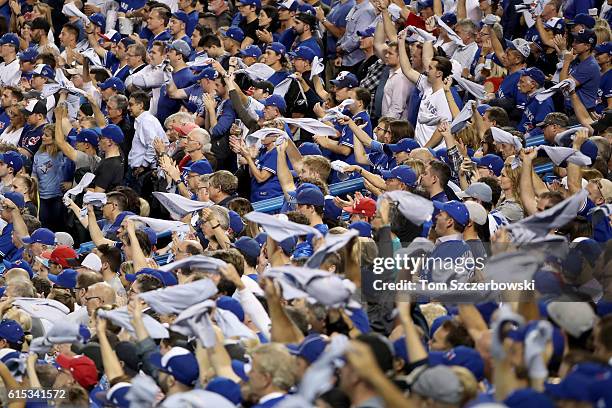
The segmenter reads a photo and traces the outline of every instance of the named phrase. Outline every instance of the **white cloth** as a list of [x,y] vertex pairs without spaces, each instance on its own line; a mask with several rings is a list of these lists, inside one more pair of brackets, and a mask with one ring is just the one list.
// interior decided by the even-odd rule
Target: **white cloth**
[[132,216],[131,219],[142,222],[150,227],[154,231],[159,234],[169,231],[174,232],[174,231],[181,232],[189,232],[189,225],[185,223],[178,221],[174,221],[138,216]]
[[245,219],[259,224],[264,230],[274,241],[279,242],[291,237],[299,235],[306,235],[313,234],[317,237],[322,237],[321,233],[316,229],[306,225],[300,224],[267,214],[253,211],[245,215]]
[[181,268],[189,268],[201,270],[208,272],[213,272],[217,271],[221,268],[227,267],[227,263],[219,259],[203,255],[195,255],[161,266],[159,269],[165,272],[172,271]]
[[64,196],[64,203],[68,197],[74,197],[80,194],[92,183],[95,178],[94,174],[88,172],[83,176],[78,184],[65,192]]
[[522,145],[521,140],[517,137],[508,132],[496,127],[491,127],[492,136],[495,142],[498,143],[506,144],[514,146],[517,151],[522,150]]
[[314,135],[318,135],[335,137],[337,134],[335,128],[323,123],[317,119],[309,118],[282,118],[283,122],[284,122],[290,125],[292,124]]
[[101,207],[107,203],[107,200],[106,193],[97,193],[89,191],[84,194],[83,199],[83,205],[91,204],[92,205],[96,207]]
[[161,314],[177,314],[197,303],[203,302],[217,293],[217,289],[214,283],[209,279],[202,279],[197,281],[168,287],[142,293],[138,295],[141,299],[147,303],[152,309]]
[[459,36],[442,20],[440,16],[435,16],[436,21],[439,26],[445,31],[447,32],[449,38],[459,46],[461,47],[465,47],[465,45]]
[[[131,322],[131,317],[127,309],[127,305],[110,311],[99,309],[97,315],[110,321],[128,331],[133,336],[137,335]],[[148,333],[152,339],[160,339],[169,337],[169,332],[162,324],[147,314],[142,314],[143,322]]]
[[434,208],[433,207],[432,201],[411,192],[397,190],[384,193],[379,200],[385,198],[390,200],[390,201],[398,203],[398,208],[400,211],[408,220],[417,225],[421,225],[425,222],[431,220]]
[[134,124],[135,133],[131,149],[128,156],[128,163],[131,168],[146,167],[154,167],[156,163],[156,154],[153,142],[155,138],[160,138],[163,142],[167,144],[168,140],[165,132],[158,119],[149,112],[143,112],[135,119]]
[[542,145],[537,148],[539,150],[544,150],[553,163],[558,166],[564,162],[572,163],[581,166],[590,166],[592,163],[591,158],[578,151],[574,149],[569,147],[565,147],[551,146]]
[[153,194],[163,206],[167,209],[174,220],[179,220],[188,214],[192,213],[211,206],[211,203],[191,200],[178,194],[162,192],[153,192]]
[[13,304],[15,306],[29,314],[34,318],[45,319],[51,322],[54,322],[60,320],[64,320],[69,312],[69,310],[66,306],[59,302],[51,299],[27,298],[16,298]]

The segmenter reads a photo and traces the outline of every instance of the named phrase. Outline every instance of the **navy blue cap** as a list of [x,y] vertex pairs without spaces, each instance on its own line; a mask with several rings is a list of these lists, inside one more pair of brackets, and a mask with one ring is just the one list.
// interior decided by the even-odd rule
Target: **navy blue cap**
[[219,74],[215,69],[211,68],[206,68],[201,71],[195,78],[197,80],[206,79],[213,80],[219,77]]
[[160,353],[155,353],[151,354],[150,359],[151,364],[163,372],[171,374],[177,381],[185,385],[192,386],[197,382],[199,375],[199,368],[197,360],[194,354],[190,352],[186,349],[181,347],[174,347],[162,356]]
[[357,230],[359,232],[359,236],[362,237],[371,238],[372,236],[372,226],[368,223],[364,221],[359,221],[349,224],[348,228]]
[[554,403],[546,394],[539,392],[531,388],[521,388],[523,389],[518,389],[511,393],[503,402],[508,408],[554,408]]
[[244,49],[239,51],[239,54],[244,57],[248,57],[259,58],[262,54],[261,50],[258,46],[254,45],[250,45]]
[[469,213],[464,203],[456,200],[452,200],[447,202],[432,201],[434,207],[441,211],[445,212],[454,220],[458,223],[463,226],[467,225],[469,221]]
[[362,38],[371,37],[373,37],[375,32],[375,27],[371,27],[373,26],[369,27],[364,30],[359,30],[357,31],[357,35]]
[[254,6],[258,9],[262,8],[261,7],[261,0],[240,0],[236,3],[247,6]]
[[229,217],[229,225],[230,229],[234,232],[235,235],[239,235],[244,230],[245,226],[245,224],[240,215],[236,212],[230,209],[228,213]]
[[434,335],[438,328],[442,326],[443,323],[449,320],[451,320],[454,318],[450,315],[444,315],[437,317],[432,323],[430,327],[429,336],[432,339]]
[[301,357],[305,360],[310,364],[314,363],[323,353],[327,345],[326,341],[321,335],[317,334],[310,334],[305,338],[295,351],[291,353],[297,356]]
[[17,152],[12,150],[9,150],[4,153],[0,153],[0,162],[2,162],[13,169],[13,173],[16,174],[23,166],[23,159],[21,155]]
[[574,370],[568,374],[557,384],[549,383],[545,384],[545,393],[556,400],[568,400],[590,402],[591,396],[589,390],[589,388],[593,380],[591,377]]
[[308,142],[304,142],[298,147],[298,151],[303,155],[301,156],[312,155],[322,155],[322,152],[319,147],[316,143]]
[[99,27],[104,30],[106,26],[106,19],[104,15],[100,13],[95,13],[90,16],[89,17],[89,21],[90,19],[91,23]]
[[157,233],[150,227],[146,226],[142,228],[142,231],[146,234],[148,239],[152,246],[155,246],[157,243]]
[[529,67],[531,68],[524,69],[520,72],[522,76],[527,76],[534,80],[540,87],[544,85],[545,80],[545,76],[543,72],[539,69],[534,67]]
[[55,233],[47,228],[37,228],[29,237],[25,237],[21,239],[23,243],[28,244],[39,243],[47,245],[55,245]]
[[103,82],[98,85],[101,90],[106,90],[104,89],[112,88],[120,92],[124,92],[125,90],[125,85],[122,80],[116,77],[110,77]]
[[0,339],[4,339],[11,343],[20,344],[23,342],[24,334],[23,330],[20,324],[14,320],[9,319],[5,319],[0,322]]
[[263,101],[264,106],[274,106],[278,108],[281,113],[284,113],[286,110],[286,103],[283,97],[279,95],[275,94],[271,95]]
[[34,47],[30,47],[23,51],[18,54],[19,60],[22,61],[33,62],[37,59],[39,54],[36,48]]
[[193,163],[188,167],[184,168],[185,171],[190,172],[196,173],[200,175],[210,174],[213,173],[212,167],[207,159],[202,159]]
[[553,17],[544,24],[545,28],[548,28],[552,30],[556,33],[563,33],[565,30],[565,22],[563,18],[555,17]]
[[484,378],[484,361],[477,350],[473,348],[465,346],[458,346],[448,351],[430,352],[429,355],[429,364],[432,366],[438,365],[457,366],[461,366],[470,370],[477,380],[480,381]]
[[487,168],[492,171],[495,175],[499,177],[504,166],[504,161],[499,156],[492,154],[488,154],[480,158],[475,158],[471,159],[477,164],[477,167],[483,167]]
[[100,33],[99,35],[103,40],[112,42],[116,44],[118,44],[122,39],[121,34],[115,30],[109,30],[108,32],[104,33]]
[[305,188],[298,192],[296,197],[296,201],[298,205],[303,205],[324,206],[325,202],[325,199],[323,194],[319,188]]
[[255,236],[255,240],[261,248],[262,247],[266,244],[268,235],[264,232],[260,232]]
[[270,49],[276,53],[278,55],[284,56],[286,52],[286,48],[282,43],[278,42],[274,42],[270,44],[266,49]]
[[393,168],[392,170],[388,171],[383,170],[381,173],[382,176],[385,180],[394,178],[399,180],[403,183],[411,187],[415,187],[417,183],[417,176],[413,169],[409,166],[405,165],[401,165]]
[[255,239],[245,236],[243,236],[236,240],[232,245],[240,252],[244,255],[250,258],[257,259],[260,253],[261,249],[259,243]]
[[176,12],[172,13],[171,18],[177,19],[186,24],[188,24],[189,20],[189,15],[183,11],[179,10]]
[[316,11],[314,7],[306,3],[305,3],[298,5],[298,12],[301,13],[309,14],[313,16],[316,16]]
[[394,144],[388,144],[386,145],[392,153],[405,152],[409,152],[420,147],[419,143],[415,139],[405,138]]
[[0,37],[0,45],[10,44],[15,46],[18,50],[20,46],[20,44],[19,38],[16,34],[12,33],[7,33]]
[[286,0],[278,4],[279,10],[284,9],[284,10],[295,11],[298,9],[299,4],[297,0]]
[[425,8],[432,7],[433,7],[433,0],[418,0],[417,3],[417,10],[420,11]]
[[206,386],[205,390],[216,393],[224,397],[230,401],[237,406],[241,404],[242,398],[241,393],[241,389],[240,385],[226,377],[215,377],[208,382]]
[[457,22],[457,17],[455,13],[446,13],[442,15],[441,20],[446,24],[451,27],[455,25]]
[[573,35],[574,41],[574,42],[579,43],[589,44],[594,47],[596,45],[597,39],[595,32],[592,30],[587,29]]
[[335,79],[329,82],[337,88],[354,88],[359,86],[359,82],[357,78],[354,74],[347,71],[341,71]]
[[394,356],[398,358],[401,358],[406,364],[409,363],[409,359],[407,349],[406,338],[407,337],[403,336],[393,341],[393,346]]
[[221,309],[226,310],[231,312],[237,317],[239,321],[244,322],[245,314],[244,310],[241,305],[237,300],[232,297],[228,296],[222,296],[216,299],[216,306]]
[[231,27],[226,30],[227,31],[223,31],[220,33],[224,36],[241,43],[244,40],[245,36],[243,30],[238,27]]
[[289,53],[290,56],[295,59],[302,59],[312,63],[316,55],[312,49],[306,46],[299,46]]
[[57,275],[48,274],[50,280],[57,286],[62,288],[71,289],[75,289],[77,282],[77,278],[78,272],[73,269],[64,269]]
[[280,242],[278,244],[287,255],[290,255],[294,250],[297,243],[297,238],[294,236],[287,238]]
[[591,16],[587,14],[583,13],[580,13],[575,16],[573,20],[571,20],[566,24],[571,25],[582,25],[590,29],[594,28],[596,23],[595,19]]
[[124,135],[122,129],[114,124],[110,124],[105,127],[101,129],[101,137],[107,138],[118,144],[122,143],[124,139]]
[[33,77],[34,76],[40,76],[53,80],[55,79],[55,72],[51,66],[44,64],[38,64],[32,72]]
[[98,146],[99,134],[95,131],[91,129],[83,129],[78,133],[76,137],[76,141],[78,142],[82,142],[91,144],[92,146],[96,147]]
[[601,54],[612,54],[612,42],[608,41],[600,44],[595,47],[595,52]]
[[126,274],[125,276],[126,280],[130,282],[134,282],[139,275],[146,274],[153,276],[157,278],[166,286],[170,286],[175,285],[178,283],[175,276],[170,272],[166,272],[151,268],[144,268],[139,271],[133,274]]
[[25,201],[23,195],[18,192],[10,191],[3,194],[6,199],[8,199],[14,203],[18,208],[23,208],[25,204]]
[[491,108],[491,106],[487,104],[482,104],[478,106],[477,105],[477,110],[482,117],[486,112],[487,110]]
[[[12,262],[7,260],[3,260],[3,263],[5,267],[5,271],[7,271],[14,268],[20,268],[26,270],[28,273],[30,278],[34,277],[34,272],[29,263],[22,259]],[[3,293],[0,296],[1,297]]]

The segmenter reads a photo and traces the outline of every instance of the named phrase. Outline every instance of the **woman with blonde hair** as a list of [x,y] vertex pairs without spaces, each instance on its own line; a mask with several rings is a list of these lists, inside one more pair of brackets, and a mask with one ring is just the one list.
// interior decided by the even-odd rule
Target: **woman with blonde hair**
[[16,106],[11,106],[6,109],[6,112],[10,120],[10,125],[4,129],[4,131],[0,135],[0,142],[10,144],[17,146],[24,128],[26,120],[25,116],[18,106],[14,105]]
[[12,184],[12,190],[20,193],[23,195],[25,203],[24,212],[30,215],[38,218],[38,184],[36,179],[26,174],[19,174],[14,177]]
[[56,143],[54,138],[55,124],[48,124],[44,126],[41,146],[34,156],[32,168],[32,175],[37,179],[39,187],[40,199],[39,218],[43,226],[55,231],[62,230],[62,219],[63,209],[61,185],[62,179],[62,169],[66,158],[60,150]]
[[500,177],[500,184],[503,194],[500,202],[494,211],[498,212],[505,216],[508,221],[512,223],[524,218],[524,210],[520,198],[520,182],[521,168],[520,166],[513,168],[513,164],[514,156],[510,156],[506,161]]

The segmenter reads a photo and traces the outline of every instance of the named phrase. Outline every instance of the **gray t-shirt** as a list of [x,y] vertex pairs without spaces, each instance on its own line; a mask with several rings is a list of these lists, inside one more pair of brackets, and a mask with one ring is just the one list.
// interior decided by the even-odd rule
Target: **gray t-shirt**
[[520,204],[515,201],[508,199],[504,199],[496,208],[496,210],[505,216],[510,223],[516,222],[524,218],[524,212],[523,208]]
[[81,151],[77,151],[77,154],[75,162],[75,167],[78,171],[78,169],[89,169],[90,172],[94,172],[98,166],[101,160],[101,159],[98,155],[91,156]]

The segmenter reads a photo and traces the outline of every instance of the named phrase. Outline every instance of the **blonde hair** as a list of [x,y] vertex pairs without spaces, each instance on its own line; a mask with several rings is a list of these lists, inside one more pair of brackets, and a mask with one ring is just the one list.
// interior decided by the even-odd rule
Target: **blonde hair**
[[47,132],[51,134],[51,136],[53,143],[49,145],[41,145],[39,149],[39,151],[45,152],[51,156],[55,156],[59,153],[59,149],[55,141],[55,124],[46,124],[43,129],[44,132]]
[[255,358],[257,355],[257,361],[263,373],[270,375],[271,379],[273,385],[282,390],[288,391],[295,383],[294,368],[294,359],[284,346],[277,343],[269,343],[258,346],[252,350],[251,355]]
[[611,31],[609,26],[596,26],[594,30],[597,39],[596,44],[598,45],[603,43],[608,42],[611,40]]
[[512,163],[515,156],[511,156],[505,161],[504,167],[507,177],[511,180],[512,186],[512,197],[506,197],[507,199],[511,199],[522,205],[520,198],[520,178],[522,169],[521,165],[515,168],[512,168]]
[[424,173],[425,169],[425,165],[423,161],[419,159],[415,158],[409,158],[402,163],[404,165],[410,166],[415,172],[417,176],[417,178]]
[[466,147],[469,147],[475,149],[479,149],[481,140],[479,136],[475,126],[467,126],[457,133],[456,138],[464,143]]
[[462,386],[462,400],[459,406],[464,406],[468,402],[472,400],[477,397],[478,391],[478,383],[471,371],[464,367],[460,366],[450,366],[451,369],[457,378],[460,382]]

